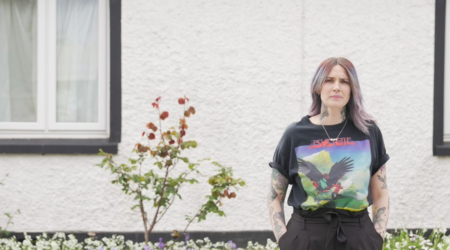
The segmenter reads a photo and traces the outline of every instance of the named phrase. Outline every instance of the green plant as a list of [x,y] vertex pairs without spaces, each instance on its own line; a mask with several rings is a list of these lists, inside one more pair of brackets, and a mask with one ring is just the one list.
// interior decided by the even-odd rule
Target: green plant
[[385,241],[383,249],[450,249],[450,237],[446,235],[446,228],[441,228],[439,229],[434,229],[428,237],[425,237],[426,229],[415,230],[414,233],[412,230],[408,231],[407,229],[396,230],[393,234],[386,233]]
[[[7,218],[6,225],[2,227],[0,225],[0,238],[5,237],[3,236],[7,236],[11,233],[8,231],[7,230],[8,226],[14,224],[13,221],[13,219],[14,215],[20,214],[20,210],[18,208],[14,214],[9,213],[4,213],[4,217],[5,215]],[[0,181],[0,186],[1,186],[5,185],[3,183],[5,179],[10,175],[8,174],[6,174],[4,178]]]
[[[146,123],[147,131],[142,132],[142,137],[146,137],[147,145],[137,143],[132,151],[138,156],[129,159],[129,163],[118,164],[113,160],[113,156],[100,150],[100,155],[104,156],[102,163],[95,166],[109,169],[115,178],[112,183],[122,186],[122,190],[125,194],[133,195],[136,202],[132,209],[139,208],[145,231],[145,241],[148,245],[148,237],[156,225],[164,216],[176,198],[182,199],[179,190],[184,184],[194,184],[198,183],[194,175],[202,175],[200,171],[200,163],[210,159],[205,159],[195,162],[191,161],[188,157],[181,155],[184,150],[197,148],[197,142],[192,140],[185,140],[188,127],[186,119],[197,112],[193,106],[186,108],[186,103],[190,101],[186,97],[178,99],[178,103],[183,106],[182,117],[179,121],[178,129],[172,127],[167,130],[162,130],[162,123],[170,114],[166,111],[161,112],[159,105],[162,97],[158,97],[151,105],[158,111],[159,128],[152,122]],[[211,191],[206,197],[206,201],[193,216],[184,216],[188,222],[184,230],[181,234],[185,234],[188,227],[196,218],[198,222],[206,219],[207,214],[215,213],[221,216],[226,216],[221,208],[224,198],[235,198],[236,194],[233,190],[237,190],[238,186],[245,186],[245,181],[233,178],[233,172],[231,167],[225,167],[217,162],[211,162],[217,169],[218,173],[210,177],[208,182],[211,187]],[[156,211],[152,217],[148,216],[146,207],[148,201]],[[179,237],[180,233],[175,230],[174,236]],[[143,163],[149,158],[152,164]],[[179,164],[181,169],[177,169],[178,173],[174,170]],[[158,142],[155,133],[159,130]]]

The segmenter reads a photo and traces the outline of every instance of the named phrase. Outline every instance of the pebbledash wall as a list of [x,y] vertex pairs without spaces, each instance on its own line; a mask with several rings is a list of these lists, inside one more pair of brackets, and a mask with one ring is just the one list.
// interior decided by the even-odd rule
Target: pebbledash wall
[[[209,157],[225,165],[234,167],[236,176],[246,179],[247,186],[238,191],[237,199],[226,201],[223,207],[228,217],[208,216],[207,221],[190,226],[191,231],[271,231],[266,208],[266,198],[271,169],[268,165],[280,137],[286,126],[305,115],[310,105],[309,85],[315,69],[321,61],[330,56],[344,56],[353,61],[358,72],[367,109],[377,118],[391,159],[387,164],[391,206],[388,228],[450,227],[450,190],[447,186],[450,173],[450,157],[432,155],[435,0],[371,1],[352,0],[337,2],[310,0],[298,1],[286,0],[278,1],[203,0],[173,1],[122,0],[122,138],[117,159],[124,161],[130,155],[134,144],[138,141],[146,123],[158,118],[150,103],[158,96],[162,96],[161,107],[171,113],[166,125],[177,125],[179,105],[175,101],[185,94],[198,113],[189,120],[188,136],[198,142],[199,147],[190,154],[193,160]],[[94,155],[61,155],[5,154],[0,156],[0,176],[9,175],[0,189],[0,213],[12,212],[20,208],[21,214],[14,217],[14,224],[8,228],[15,232],[63,231],[68,232],[134,232],[143,230],[139,212],[130,210],[132,199],[123,195],[119,187],[111,184],[112,176],[106,171],[92,166],[100,162],[101,157]],[[183,200],[177,202],[156,229],[161,232],[185,228],[184,214],[193,214],[203,200],[206,184],[183,191]],[[290,218],[291,209],[287,207],[286,218]],[[5,217],[0,216],[0,225],[5,224]]]

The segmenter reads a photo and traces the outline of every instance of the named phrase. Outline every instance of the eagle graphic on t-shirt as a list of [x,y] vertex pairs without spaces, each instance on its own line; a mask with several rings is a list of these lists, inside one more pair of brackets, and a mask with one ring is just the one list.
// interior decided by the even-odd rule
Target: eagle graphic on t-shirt
[[353,167],[353,160],[349,157],[344,157],[343,159],[335,163],[331,168],[329,174],[322,174],[318,169],[312,162],[306,161],[302,159],[298,159],[299,171],[305,174],[313,183],[313,184],[319,192],[329,192],[333,188],[335,188],[333,193],[338,194],[342,187],[339,181],[340,181],[345,174],[352,171]]

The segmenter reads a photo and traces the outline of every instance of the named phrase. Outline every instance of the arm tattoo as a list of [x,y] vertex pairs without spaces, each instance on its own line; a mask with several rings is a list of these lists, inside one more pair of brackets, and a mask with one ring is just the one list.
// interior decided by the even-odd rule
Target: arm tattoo
[[[385,189],[389,188],[387,186],[387,177],[385,172],[386,170],[386,166],[384,165],[380,167],[380,173],[382,174],[377,174],[377,178],[382,182],[383,186],[382,185],[381,189]],[[384,174],[382,177],[383,172]]]
[[269,213],[274,233],[277,239],[277,241],[286,230],[284,215],[284,201],[287,188],[288,184],[288,180],[280,172],[273,168],[270,187],[270,191],[267,197],[267,202],[269,209]]
[[384,222],[383,218],[382,220],[382,215],[385,213],[386,209],[386,207],[381,207],[383,208],[378,209],[375,216],[374,217],[373,221],[376,229],[378,230],[382,230],[383,228],[382,222]]
[[267,197],[267,202],[269,207],[271,203],[277,198],[278,194],[274,188],[272,184],[270,187],[270,193]]
[[288,182],[289,181],[285,178],[279,173],[277,174],[276,183],[274,185],[276,190],[281,192],[281,194],[283,197],[283,199],[287,190]]
[[280,238],[284,232],[282,226],[278,223],[281,221],[283,225],[285,225],[284,212],[277,212],[273,214],[273,220],[275,228],[275,232],[277,236],[277,238]]
[[384,179],[381,175],[377,175],[377,178],[382,182],[383,186],[382,185],[381,189],[387,189],[387,185],[386,180],[387,182],[386,178],[388,177],[384,176]]

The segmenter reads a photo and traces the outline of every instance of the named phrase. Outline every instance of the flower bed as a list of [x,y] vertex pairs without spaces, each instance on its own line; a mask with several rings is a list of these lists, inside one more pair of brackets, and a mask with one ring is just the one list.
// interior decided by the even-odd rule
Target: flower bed
[[[86,238],[83,242],[79,242],[73,234],[66,237],[64,233],[57,233],[50,237],[44,233],[34,240],[26,233],[23,242],[18,241],[15,237],[0,239],[0,250],[17,250],[21,249],[32,250],[42,250],[46,249],[51,250],[166,250],[170,249],[179,250],[211,250],[215,249],[226,250],[240,249],[253,250],[279,250],[277,243],[268,238],[265,245],[255,242],[249,241],[245,248],[238,248],[235,243],[231,241],[225,242],[212,242],[207,238],[195,240],[186,238],[185,240],[171,240],[167,242],[160,241],[156,242],[149,242],[148,247],[144,242],[136,243],[129,240],[125,240],[123,235],[114,235],[109,238],[105,237],[100,240],[96,240],[91,238]],[[450,236],[446,236],[446,229],[434,229],[428,237],[425,236],[426,229],[419,230],[415,232],[404,230],[397,230],[392,234],[386,233],[385,243],[383,249],[430,249],[450,250]]]

